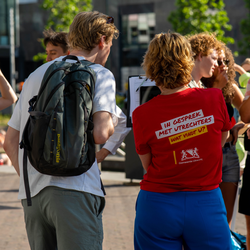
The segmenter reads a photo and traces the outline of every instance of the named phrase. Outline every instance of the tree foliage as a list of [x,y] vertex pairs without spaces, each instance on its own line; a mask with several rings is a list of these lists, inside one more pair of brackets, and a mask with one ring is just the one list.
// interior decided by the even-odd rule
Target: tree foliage
[[229,19],[227,13],[224,8],[225,6],[223,0],[188,0],[190,1],[182,0],[176,0],[176,5],[177,9],[169,14],[168,20],[172,25],[174,30],[179,33],[183,35],[192,34],[203,32],[209,32],[217,34],[217,38],[227,44],[230,43],[234,43],[234,39],[231,37],[224,37],[225,31],[229,31],[233,28],[229,23],[228,25]]
[[[40,7],[45,10],[49,12],[49,15],[45,29],[50,29],[51,27],[54,31],[58,32],[65,31],[63,32],[67,32],[69,31],[69,27],[74,18],[77,13],[84,11],[91,11],[92,9],[92,0],[44,0]],[[45,61],[46,59],[46,54],[44,53],[39,53],[33,57],[34,62],[35,61]],[[40,39],[43,47],[43,39]]]
[[245,56],[249,54],[250,52],[250,31],[249,33],[250,27],[250,0],[244,0],[246,5],[244,6],[248,9],[248,13],[246,18],[241,20],[240,23],[240,28],[241,32],[243,35],[243,39],[238,42],[238,45],[240,49],[239,52],[241,55],[245,55]]
[[70,25],[74,18],[77,13],[84,11],[91,11],[92,9],[92,0],[44,0],[41,7],[45,10],[50,11],[50,15],[47,22],[46,29],[52,28],[53,30],[58,31],[56,32],[63,31],[68,32],[69,28]]

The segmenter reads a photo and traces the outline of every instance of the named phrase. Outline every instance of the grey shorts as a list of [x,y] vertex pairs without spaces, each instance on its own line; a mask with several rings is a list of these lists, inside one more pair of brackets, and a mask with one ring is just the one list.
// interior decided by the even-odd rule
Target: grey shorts
[[24,211],[26,229],[31,250],[42,250],[46,249],[51,250],[67,250],[71,249],[78,250],[101,250],[102,248],[103,235],[102,214],[105,203],[105,199],[88,193],[54,187],[50,186],[45,188],[38,194],[32,198],[32,206],[27,208],[27,201],[22,199],[22,203]]
[[240,178],[240,165],[237,153],[235,147],[235,145],[231,145],[231,143],[230,142],[229,147],[224,147],[223,150],[223,155],[222,174],[222,181],[225,182],[239,182]]

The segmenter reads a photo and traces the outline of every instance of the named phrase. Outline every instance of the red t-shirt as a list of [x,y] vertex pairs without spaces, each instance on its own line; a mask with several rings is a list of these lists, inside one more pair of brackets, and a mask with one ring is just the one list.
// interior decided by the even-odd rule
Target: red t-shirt
[[151,163],[141,183],[141,189],[154,192],[198,191],[211,190],[218,187],[221,181],[222,171],[222,159],[221,132],[229,130],[231,126],[225,102],[221,90],[213,88],[209,89],[192,88],[169,95],[159,95],[151,100],[135,109],[132,115],[133,126],[136,150],[140,156],[151,152],[152,158]]

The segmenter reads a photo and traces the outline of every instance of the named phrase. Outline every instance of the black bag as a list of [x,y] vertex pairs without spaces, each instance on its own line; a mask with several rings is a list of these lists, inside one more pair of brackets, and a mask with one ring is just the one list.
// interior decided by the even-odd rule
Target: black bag
[[[29,111],[30,115],[23,132],[20,148],[24,148],[23,166],[25,187],[28,205],[31,205],[30,191],[29,187],[27,171],[27,155],[32,166],[41,173],[56,176],[74,176],[79,175],[85,172],[91,167],[95,160],[95,145],[93,136],[92,107],[92,102],[96,78],[95,72],[89,67],[92,63],[86,60],[80,61],[74,56],[66,56],[63,60],[54,62],[47,70],[43,78],[38,95],[33,97],[29,102],[30,106]],[[73,59],[78,61],[75,63],[66,62],[66,59]]]

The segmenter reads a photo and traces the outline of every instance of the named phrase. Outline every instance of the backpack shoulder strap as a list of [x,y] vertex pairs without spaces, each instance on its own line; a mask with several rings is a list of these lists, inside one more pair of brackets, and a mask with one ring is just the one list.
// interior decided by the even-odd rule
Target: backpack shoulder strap
[[94,64],[96,63],[93,63],[85,59],[86,60],[82,60],[80,61],[77,56],[72,55],[69,55],[65,56],[62,60],[62,61],[66,61],[68,59],[72,60],[76,60],[77,62],[78,63],[83,65],[84,66],[89,66]]
[[62,61],[66,61],[68,59],[75,60],[79,63],[81,63],[77,56],[72,55],[69,55],[65,56],[62,60]]

